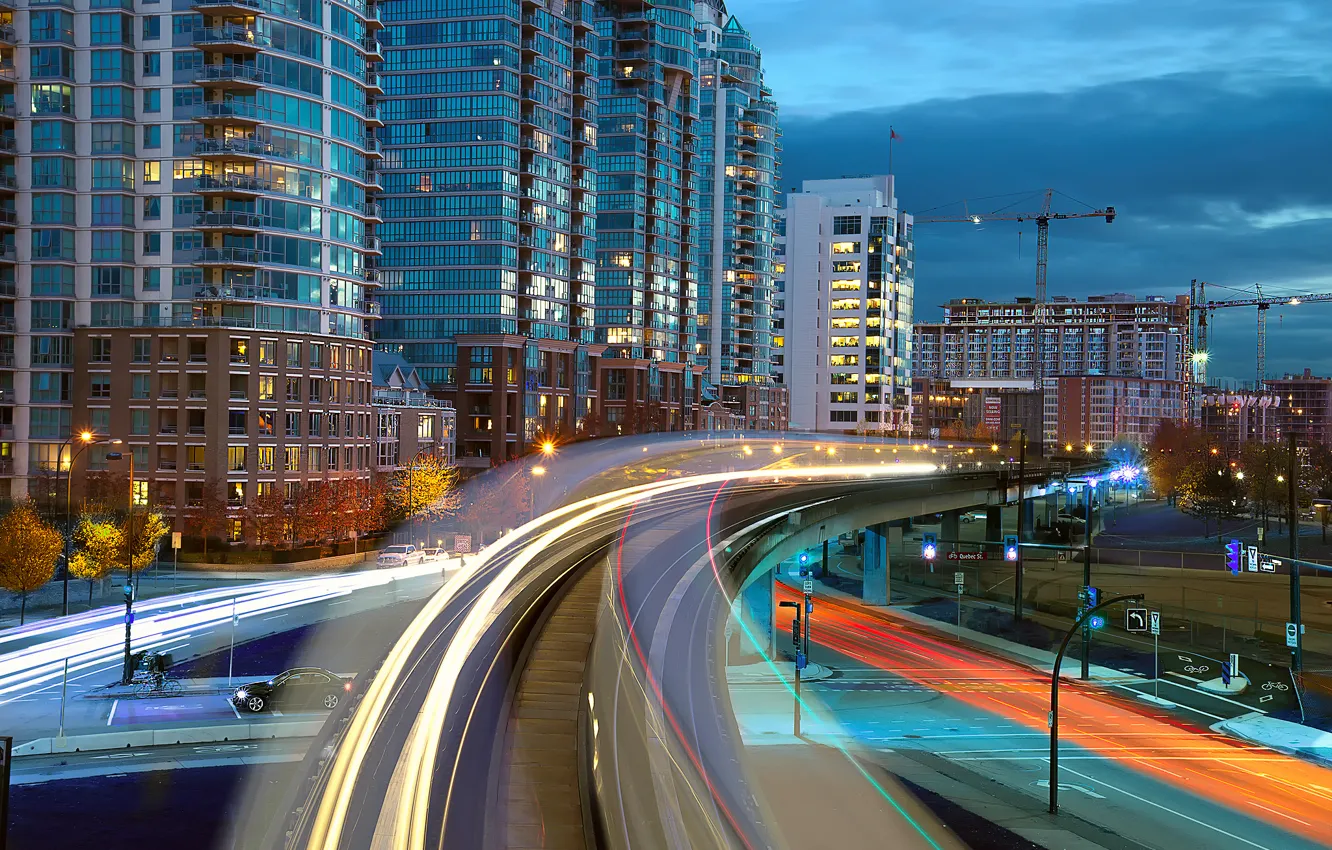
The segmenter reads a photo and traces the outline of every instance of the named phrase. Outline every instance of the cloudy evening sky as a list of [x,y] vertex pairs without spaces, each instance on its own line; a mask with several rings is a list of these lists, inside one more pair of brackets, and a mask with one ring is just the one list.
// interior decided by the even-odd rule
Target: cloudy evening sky
[[[1187,293],[1191,277],[1208,281],[1212,298],[1240,297],[1260,282],[1271,295],[1332,289],[1332,0],[733,0],[727,8],[755,35],[784,118],[784,188],[797,187],[801,179],[885,171],[889,124],[904,138],[893,147],[899,202],[909,211],[961,212],[955,201],[1054,188],[1068,196],[1056,202],[1063,212],[1114,204],[1121,217],[1111,226],[1096,218],[1051,224],[1050,294],[1082,295],[1123,291],[1141,295]],[[917,317],[934,319],[946,297],[1034,294],[1035,225],[928,224],[917,227]],[[1332,374],[1332,304],[1272,310],[1269,321],[1269,374],[1309,367]],[[1252,379],[1255,313],[1250,307],[1219,311],[1213,326],[1213,374]],[[973,211],[991,209],[1008,201],[974,201]]]

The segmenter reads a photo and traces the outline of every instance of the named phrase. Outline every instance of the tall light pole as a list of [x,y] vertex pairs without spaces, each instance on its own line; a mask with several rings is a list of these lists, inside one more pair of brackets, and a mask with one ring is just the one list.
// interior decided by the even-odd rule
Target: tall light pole
[[1015,562],[1014,609],[1014,620],[1023,620],[1023,576],[1022,545],[1024,536],[1025,492],[1025,470],[1027,437],[1024,427],[1019,427],[1019,469],[1018,473],[1017,520],[1018,554]]
[[1288,432],[1288,463],[1287,478],[1289,521],[1289,542],[1290,616],[1295,628],[1294,643],[1292,649],[1292,671],[1298,673],[1302,668],[1302,626],[1299,554],[1299,543],[1300,519],[1298,511],[1297,484],[1298,462],[1295,430]]
[[[129,486],[126,519],[127,577],[124,590],[126,606],[125,621],[125,635],[122,677],[122,684],[128,684],[133,677],[131,649],[131,634],[133,618],[132,606],[134,597],[134,572],[133,568],[134,546],[133,511],[135,496],[133,450],[128,452],[129,470]],[[121,452],[108,452],[107,460],[119,460],[126,455]],[[121,440],[114,440],[113,444],[120,444]]]
[[76,459],[90,445],[109,442],[104,439],[96,439],[94,433],[85,429],[76,436],[79,443],[77,450],[72,448],[76,438],[74,434],[63,443],[57,458],[57,468],[66,450],[71,449],[71,456],[67,473],[64,549],[62,588],[62,616],[69,616],[69,562],[71,555],[72,525],[72,480]]

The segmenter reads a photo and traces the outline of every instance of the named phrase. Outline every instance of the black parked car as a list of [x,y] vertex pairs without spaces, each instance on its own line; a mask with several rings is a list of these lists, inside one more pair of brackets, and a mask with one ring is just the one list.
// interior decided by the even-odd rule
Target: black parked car
[[241,686],[231,695],[231,702],[239,709],[254,713],[272,709],[294,710],[299,709],[334,709],[352,690],[352,678],[340,676],[324,669],[311,667],[302,667],[288,670],[270,680],[250,683]]

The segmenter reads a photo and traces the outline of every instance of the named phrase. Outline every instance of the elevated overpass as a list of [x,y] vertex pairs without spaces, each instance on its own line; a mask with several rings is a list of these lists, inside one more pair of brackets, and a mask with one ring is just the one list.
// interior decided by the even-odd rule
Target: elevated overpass
[[[733,467],[778,459],[780,467],[694,474],[662,469],[659,480],[614,491],[552,511],[503,537],[435,597],[395,646],[356,705],[326,726],[327,740],[307,761],[307,784],[286,804],[290,814],[269,835],[272,846],[312,848],[356,847],[523,846],[522,831],[509,831],[514,752],[524,725],[513,720],[534,685],[523,673],[530,651],[569,590],[593,571],[601,571],[597,629],[572,701],[551,708],[548,720],[573,722],[574,735],[555,739],[545,763],[568,763],[562,777],[578,777],[579,836],[597,846],[769,846],[794,830],[768,802],[767,769],[747,759],[718,683],[720,630],[740,590],[752,620],[771,626],[772,566],[811,541],[866,528],[869,535],[890,536],[892,524],[923,514],[1001,507],[1008,500],[1042,494],[1049,478],[1067,471],[1031,469],[1021,483],[1005,461],[971,463],[965,472],[942,472],[908,454],[893,458],[871,443],[829,455],[796,441],[755,441],[734,447]],[[881,804],[846,847],[891,830],[908,846],[949,846],[946,830],[883,777],[871,777],[846,753],[830,753],[808,766],[854,794],[869,794]],[[886,546],[880,578],[865,583],[871,593],[887,594]]]

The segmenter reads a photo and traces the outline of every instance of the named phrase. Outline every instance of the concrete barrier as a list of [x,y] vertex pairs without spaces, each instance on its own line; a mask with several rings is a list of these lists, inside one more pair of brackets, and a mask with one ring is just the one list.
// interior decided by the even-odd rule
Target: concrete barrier
[[142,747],[310,737],[317,735],[325,722],[321,720],[272,721],[227,724],[201,727],[183,727],[115,732],[72,736],[39,738],[14,747],[12,754],[16,757],[130,749]]

